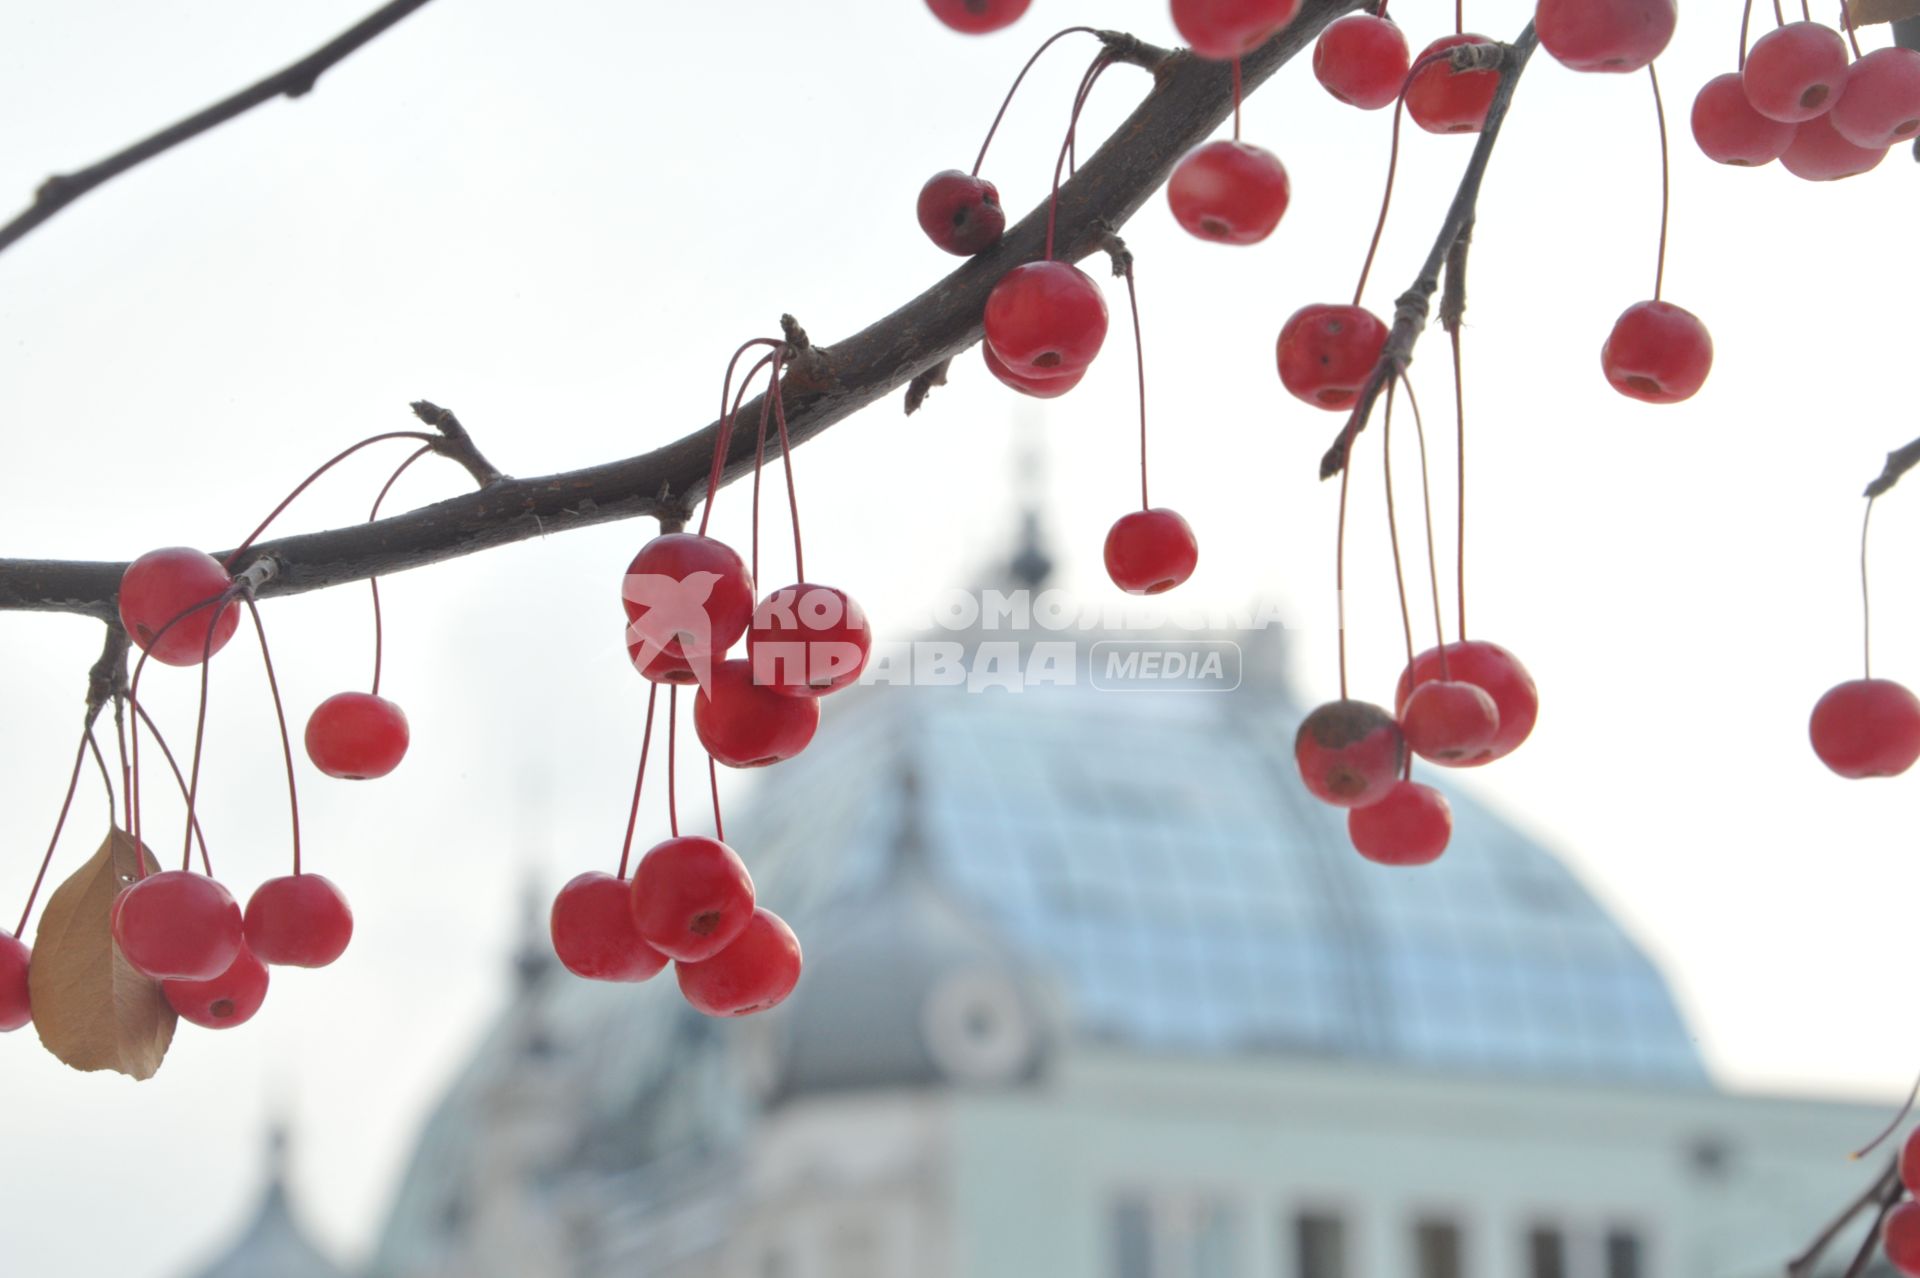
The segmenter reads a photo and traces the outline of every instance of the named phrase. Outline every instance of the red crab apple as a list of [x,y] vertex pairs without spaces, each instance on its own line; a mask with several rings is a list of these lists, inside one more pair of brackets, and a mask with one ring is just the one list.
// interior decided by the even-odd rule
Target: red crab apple
[[256,958],[271,965],[317,968],[329,965],[343,954],[353,935],[352,911],[339,889],[327,878],[310,872],[268,879],[250,897],[244,915],[244,933],[247,946]]
[[1024,379],[1055,377],[1085,370],[1099,353],[1108,329],[1108,311],[1096,282],[1071,264],[1053,260],[1025,263],[1004,275],[989,294],[984,313],[985,339],[1007,370]]
[[1155,595],[1177,587],[1189,578],[1197,565],[1198,549],[1194,534],[1186,519],[1168,508],[1154,508],[1132,512],[1122,517],[1111,527],[1104,546],[1104,560],[1111,580],[1125,592],[1140,595]]
[[720,840],[699,836],[669,838],[648,851],[636,867],[629,890],[631,914],[639,937],[652,948],[678,961],[697,962],[719,953],[746,929],[755,908],[754,886],[745,865],[734,850]]
[[747,652],[754,682],[788,697],[820,697],[852,685],[866,668],[873,635],[865,613],[857,602],[839,588],[803,582],[772,592],[757,607],[747,638]]
[[1888,148],[1862,148],[1850,142],[1837,131],[1830,114],[1797,125],[1794,139],[1780,157],[1781,165],[1797,177],[1810,181],[1831,181],[1859,175],[1878,167],[1888,152]]
[[1277,340],[1276,355],[1280,379],[1289,392],[1308,404],[1332,411],[1350,410],[1376,366],[1389,335],[1386,325],[1369,311],[1354,305],[1313,304],[1296,311],[1285,323]]
[[927,0],[928,7],[939,20],[954,30],[969,34],[985,34],[1004,28],[1019,19],[1027,10],[1031,0]]
[[1414,61],[1415,70],[1405,88],[1405,103],[1408,114],[1426,131],[1436,133],[1477,133],[1482,129],[1500,83],[1500,72],[1492,69],[1456,69],[1448,57],[1435,57],[1451,49],[1471,45],[1499,44],[1484,35],[1465,33],[1440,38],[1426,47]]
[[693,716],[697,737],[716,761],[732,768],[764,767],[795,756],[807,747],[819,725],[820,709],[818,697],[785,695],[770,686],[756,683],[750,661],[735,658],[714,666],[710,683],[697,695]]
[[1909,1194],[1920,1192],[1920,1126],[1909,1132],[1903,1144],[1898,1160],[1899,1175]]
[[396,703],[370,693],[344,692],[325,699],[312,713],[305,729],[305,745],[310,758],[318,769],[330,777],[355,780],[380,778],[392,772],[404,758],[410,741],[410,729],[405,714]]
[[668,957],[644,941],[635,923],[630,882],[601,872],[587,872],[574,877],[558,892],[550,911],[550,933],[557,957],[568,970],[581,977],[612,982],[638,982],[650,979],[665,966]]
[[976,176],[956,170],[946,170],[933,175],[922,188],[917,203],[918,221],[929,238],[937,247],[955,255],[972,256],[999,241],[1005,225],[1005,213],[994,184]]
[[239,618],[238,607],[214,603],[233,583],[222,564],[203,552],[183,546],[151,550],[129,564],[122,577],[118,597],[119,617],[129,637],[155,660],[174,666],[192,666],[222,649],[235,632]]
[[28,976],[31,955],[29,947],[16,937],[0,932],[0,1033],[16,1030],[29,1023],[31,1016]]
[[1677,21],[1677,0],[1537,0],[1535,23],[1541,47],[1563,64],[1576,71],[1625,73],[1642,70],[1664,51],[1673,36]]
[[1266,239],[1280,222],[1291,198],[1288,174],[1277,156],[1261,147],[1234,140],[1219,140],[1203,144],[1188,153],[1176,166],[1167,187],[1170,206],[1179,225],[1200,239],[1235,245],[1250,245]]
[[1348,831],[1353,846],[1364,858],[1384,865],[1407,866],[1431,864],[1447,849],[1452,830],[1452,813],[1446,798],[1436,788],[1401,779],[1377,802],[1348,812]]
[[1399,718],[1410,748],[1421,757],[1447,765],[1469,759],[1487,749],[1498,734],[1500,718],[1497,706],[1488,692],[1471,683],[1435,679],[1415,686],[1400,709]]
[[745,632],[753,614],[755,595],[753,581],[741,557],[723,542],[694,533],[676,533],[657,536],[643,546],[628,567],[622,586],[622,601],[629,624],[626,638],[637,665],[653,678],[654,660],[640,661],[640,652],[663,654],[671,661],[722,657]]
[[1902,684],[1889,680],[1867,678],[1840,683],[1822,696],[1811,714],[1809,733],[1815,753],[1835,774],[1852,779],[1896,776],[1908,770],[1920,757],[1920,700]]
[[1707,378],[1713,362],[1713,343],[1705,326],[1693,313],[1665,301],[1643,301],[1628,308],[1617,320],[1601,351],[1602,368],[1610,384],[1623,395],[1655,405],[1682,402],[1697,393]]
[[1199,56],[1219,60],[1228,60],[1252,51],[1292,20],[1300,6],[1300,0],[1172,0],[1172,17],[1180,35]]
[[171,1007],[183,1018],[197,1025],[212,1029],[233,1028],[250,1020],[264,1003],[269,984],[268,968],[242,943],[228,969],[208,980],[163,980],[160,984],[161,992]]
[[1730,72],[1711,79],[1699,92],[1692,107],[1691,126],[1697,144],[1707,157],[1721,164],[1751,167],[1762,166],[1780,158],[1794,139],[1797,126],[1763,117],[1748,101],[1740,73]]
[[1538,717],[1538,692],[1530,675],[1514,655],[1498,645],[1479,639],[1443,645],[1446,659],[1443,673],[1440,647],[1424,651],[1403,671],[1396,689],[1395,707],[1404,717],[1414,688],[1441,679],[1472,684],[1487,693],[1497,707],[1498,727],[1490,742],[1480,750],[1458,760],[1429,756],[1435,762],[1458,767],[1480,766],[1509,754],[1527,739]]
[[1800,123],[1827,113],[1848,81],[1848,50],[1839,33],[1818,23],[1802,21],[1781,26],[1758,39],[1749,51],[1742,74],[1744,88],[1753,107],[1765,117],[1788,123]]
[[676,976],[684,998],[698,1011],[714,1017],[740,1017],[768,1010],[785,1000],[798,983],[803,961],[800,944],[785,922],[765,908],[756,908],[744,931],[722,951],[705,961],[676,963]]
[[166,871],[147,875],[124,890],[116,900],[111,917],[112,934],[123,956],[139,971],[156,980],[209,981],[230,969],[243,944],[243,921],[239,907],[225,887],[210,877],[186,871]]
[[1323,30],[1315,46],[1313,69],[1317,79],[1335,99],[1371,111],[1389,106],[1398,101],[1412,60],[1404,34],[1393,20],[1365,13],[1342,16]]
[[1060,376],[1025,376],[1012,372],[998,357],[989,343],[982,341],[980,345],[986,365],[995,378],[1009,387],[1032,397],[1046,399],[1056,398],[1067,393],[1080,383],[1086,372],[1085,368],[1076,369]]
[[1920,51],[1896,46],[1873,50],[1851,66],[1842,95],[1828,113],[1833,129],[1846,141],[1860,148],[1880,150],[1920,134]]
[[1308,715],[1296,733],[1295,757],[1307,790],[1322,801],[1342,808],[1362,808],[1383,798],[1397,781],[1406,761],[1406,744],[1401,729],[1392,716],[1374,704],[1353,700],[1342,700],[1321,705]]
[[1882,1245],[1889,1263],[1907,1278],[1920,1278],[1920,1202],[1910,1200],[1895,1205],[1888,1214],[1884,1223]]

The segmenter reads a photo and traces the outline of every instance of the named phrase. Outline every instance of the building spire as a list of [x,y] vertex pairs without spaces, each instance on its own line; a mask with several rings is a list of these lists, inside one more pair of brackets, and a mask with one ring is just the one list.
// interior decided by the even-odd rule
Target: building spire
[[1038,432],[1037,418],[1029,413],[1022,415],[1015,427],[1016,445],[1014,451],[1014,487],[1021,511],[1019,541],[1008,565],[1016,585],[1030,591],[1040,590],[1049,578],[1054,565],[1045,548],[1041,516],[1047,494],[1046,458],[1044,444]]

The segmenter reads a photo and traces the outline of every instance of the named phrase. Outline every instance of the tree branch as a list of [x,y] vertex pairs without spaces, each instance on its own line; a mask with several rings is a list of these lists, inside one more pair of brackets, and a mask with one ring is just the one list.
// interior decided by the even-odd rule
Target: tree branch
[[[1502,76],[1474,150],[1435,244],[1413,285],[1397,299],[1394,323],[1375,369],[1363,387],[1347,423],[1321,461],[1320,474],[1323,480],[1339,474],[1346,465],[1353,441],[1366,426],[1375,402],[1386,386],[1399,377],[1411,363],[1413,349],[1428,318],[1431,300],[1458,244],[1476,221],[1477,204],[1487,168],[1523,71],[1538,43],[1531,21],[1511,45],[1501,46],[1497,65]],[[1457,299],[1458,312],[1465,311],[1465,248],[1460,249],[1456,270],[1449,272],[1449,299]],[[1474,46],[1464,46],[1456,55],[1457,60],[1467,58]],[[1450,319],[1457,324],[1460,315],[1449,306]]]
[[[487,462],[481,490],[373,523],[261,542],[252,552],[276,560],[280,571],[259,592],[262,598],[318,589],[451,559],[540,535],[640,516],[680,517],[705,496],[718,422],[651,452],[570,472],[527,479],[503,476]],[[998,243],[886,317],[830,347],[816,346],[790,321],[785,336],[796,357],[782,384],[792,440],[802,443],[978,342],[986,296],[1009,268],[1041,256],[1048,215],[1043,201]],[[1060,191],[1056,257],[1073,262],[1094,251],[1151,197],[1180,158],[1212,132],[1231,112],[1231,75],[1227,65],[1156,52],[1141,55],[1155,67],[1155,86],[1118,130]],[[112,620],[123,563],[0,559],[0,609],[71,612]],[[1308,0],[1290,26],[1242,63],[1243,80],[1249,92],[1311,43],[1325,25],[1363,0]],[[755,446],[754,432],[737,431],[724,462],[722,484],[751,471]],[[756,419],[762,395],[741,407],[742,420]]]
[[1917,439],[1888,454],[1882,473],[1867,486],[1863,495],[1869,498],[1876,498],[1893,488],[1905,474],[1920,463],[1920,439]]
[[7,248],[81,196],[125,172],[278,96],[299,97],[311,91],[320,75],[428,2],[424,0],[393,0],[332,41],[275,74],[88,167],[69,174],[53,176],[41,185],[32,204],[0,229],[0,252]]
[[1878,1241],[1885,1215],[1905,1195],[1896,1159],[1865,1190],[1842,1209],[1801,1253],[1787,1263],[1786,1278],[1811,1278],[1823,1254],[1858,1216],[1870,1208],[1877,1208],[1874,1225],[1847,1271],[1848,1276],[1862,1273]]

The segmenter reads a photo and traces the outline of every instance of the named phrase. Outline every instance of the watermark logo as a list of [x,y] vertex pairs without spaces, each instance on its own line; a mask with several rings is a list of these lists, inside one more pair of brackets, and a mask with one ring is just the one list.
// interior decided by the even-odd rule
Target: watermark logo
[[752,677],[755,684],[828,690],[854,680],[866,661],[870,645],[868,620],[858,604],[838,590],[823,586],[805,585],[782,588],[765,598],[755,610],[753,621],[755,639],[750,651]]
[[[665,675],[666,682],[697,682],[703,690],[711,686],[713,624],[706,607],[721,576],[710,571],[695,571],[682,578],[659,574],[628,574],[623,580],[621,592],[631,618],[626,633],[629,654],[637,670]],[[685,677],[672,677],[684,669]]]
[[1118,639],[1097,641],[1092,645],[1089,677],[1093,688],[1115,692],[1232,691],[1240,686],[1243,675],[1242,649],[1236,642],[1221,640],[1156,640]]

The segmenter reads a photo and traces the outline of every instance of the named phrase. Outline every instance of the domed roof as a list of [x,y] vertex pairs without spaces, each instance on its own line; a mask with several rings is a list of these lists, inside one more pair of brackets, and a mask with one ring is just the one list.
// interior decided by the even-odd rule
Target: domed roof
[[270,1180],[254,1217],[228,1251],[209,1266],[193,1272],[190,1278],[348,1278],[348,1272],[332,1263],[311,1243],[294,1218],[285,1181],[286,1136],[277,1131],[272,1138]]

